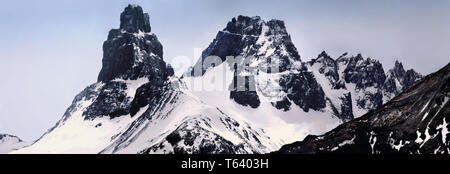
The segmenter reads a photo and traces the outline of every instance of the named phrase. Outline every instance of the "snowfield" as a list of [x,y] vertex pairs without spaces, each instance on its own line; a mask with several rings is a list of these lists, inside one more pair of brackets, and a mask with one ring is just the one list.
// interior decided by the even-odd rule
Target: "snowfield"
[[[258,108],[253,108],[242,106],[229,98],[229,90],[227,90],[228,85],[231,84],[233,73],[227,63],[222,64],[209,70],[202,77],[184,77],[182,80],[186,85],[184,92],[189,93],[197,97],[202,101],[218,108],[232,117],[241,120],[246,120],[251,123],[260,128],[264,128],[268,136],[273,140],[281,140],[279,141],[273,141],[278,145],[280,145],[302,139],[309,134],[315,134],[322,133],[335,127],[341,123],[341,121],[328,112],[322,111],[314,111],[304,112],[301,108],[294,106],[288,111],[280,110],[272,106],[271,101],[273,101],[270,96],[266,98],[262,93],[261,89],[257,88],[258,95],[262,102]],[[260,73],[264,75],[258,76],[258,82],[264,81],[274,86],[279,85],[276,83],[271,83],[268,79],[266,74]],[[207,91],[198,90],[203,84],[207,84]],[[276,88],[271,89],[276,91]]]

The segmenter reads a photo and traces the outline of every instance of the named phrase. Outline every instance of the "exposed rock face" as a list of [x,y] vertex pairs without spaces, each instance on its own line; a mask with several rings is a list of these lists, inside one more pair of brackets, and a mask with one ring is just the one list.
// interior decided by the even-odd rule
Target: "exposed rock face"
[[[416,72],[412,69],[405,71],[401,62],[396,61],[395,64],[394,68],[393,68],[388,71],[386,80],[384,84],[384,89],[395,96],[405,89],[410,86],[418,79],[423,78],[421,77],[423,76]],[[387,97],[393,97],[392,95],[390,96]]]
[[230,99],[232,99],[236,102],[244,106],[249,106],[253,108],[257,108],[260,104],[260,101],[258,96],[255,91],[238,91],[232,90],[230,93]]
[[162,46],[155,35],[151,32],[148,14],[142,12],[142,7],[129,5],[121,15],[121,23],[119,29],[113,29],[109,32],[108,39],[103,45],[103,66],[98,77],[98,81],[107,82],[116,78],[136,80],[141,77],[148,77],[157,78],[157,80],[164,80],[166,71],[166,64],[163,60]]
[[339,113],[340,118],[344,119],[345,120],[350,120],[354,119],[353,109],[352,106],[353,106],[352,103],[351,92],[349,92],[345,94],[340,98],[342,102],[341,103],[341,112],[337,112],[335,113]]
[[134,5],[130,5],[125,8],[125,9],[123,13],[121,14],[120,19],[120,29],[122,29],[128,32],[133,33],[137,33],[140,31],[147,33],[151,32],[151,28],[150,23],[149,16],[148,14],[143,12],[142,8],[139,6]]
[[[141,107],[146,105],[153,100],[158,101],[166,88],[168,77],[174,74],[173,70],[170,65],[166,65],[163,59],[162,46],[155,35],[151,31],[148,14],[144,13],[140,6],[130,5],[125,8],[121,15],[121,23],[119,29],[113,29],[109,32],[108,39],[103,45],[103,66],[98,77],[98,81],[103,83],[99,88],[99,92],[95,97],[95,101],[82,113],[89,119],[105,116],[109,116],[112,118],[130,114],[134,116]],[[138,88],[135,96],[127,92],[129,87]],[[141,86],[130,86],[131,81],[139,82]]]
[[[447,66],[436,72],[427,76],[404,91],[394,98],[381,108],[370,112],[359,118],[352,121],[348,122],[325,134],[320,136],[309,136],[302,141],[283,146],[277,153],[390,153],[423,154],[450,154],[450,138],[448,138],[450,117],[450,75],[450,63]],[[390,72],[395,76],[402,76],[403,72],[400,64],[396,62],[396,68]]]
[[[166,137],[164,141],[149,148],[141,152],[144,154],[159,153],[163,152],[164,153],[187,154],[240,154],[247,153],[243,145],[235,145],[230,141],[215,133],[203,128],[200,126],[190,126],[201,124],[196,120],[189,120],[181,125],[173,132]],[[197,138],[200,136],[204,138],[201,139]]]
[[318,59],[312,59],[310,62],[310,64],[315,64],[317,63],[323,65],[318,69],[319,73],[320,73],[325,75],[333,86],[333,89],[339,89],[342,87],[346,87],[341,85],[343,83],[339,83],[340,78],[338,70],[337,62],[332,58],[324,51],[316,58]]
[[[226,28],[219,32],[214,40],[207,49],[203,51],[202,57],[196,65],[200,67],[207,56],[214,55],[220,57],[224,62],[227,56],[240,56],[247,57],[251,56],[260,57],[264,57],[274,54],[280,57],[280,61],[283,61],[282,65],[290,66],[287,64],[292,62],[287,58],[289,57],[295,60],[300,60],[300,57],[287,32],[283,21],[277,20],[271,20],[267,22],[263,21],[259,16],[250,17],[246,16],[239,16],[233,19],[227,24]],[[270,38],[270,42],[266,42],[265,38]],[[209,67],[209,66],[202,68],[206,71]],[[267,50],[267,48],[271,48],[276,50]],[[282,48],[286,50],[286,52],[282,52]],[[279,71],[286,70],[284,69]]]
[[[348,121],[369,111],[380,107],[384,103],[411,85],[421,77],[421,75],[410,69],[409,78],[407,83],[397,83],[398,89],[392,90],[392,80],[402,81],[406,78],[406,74],[398,61],[396,66],[386,74],[380,62],[374,59],[368,58],[364,58],[360,53],[356,56],[352,56],[345,53],[337,59],[331,58],[326,52],[322,52],[317,58],[308,62],[307,67],[313,72],[314,76],[320,84],[325,93],[327,99],[327,103],[335,115],[339,116],[343,121]],[[390,75],[395,71],[395,75]]]
[[[261,102],[256,90],[263,89],[262,94],[277,93],[282,96],[273,96],[265,95],[264,97],[272,101],[272,105],[280,109],[287,110],[291,107],[291,102],[293,102],[305,111],[312,109],[319,110],[325,107],[325,100],[323,92],[311,73],[307,71],[300,61],[300,56],[290,38],[283,21],[277,20],[264,21],[258,16],[253,17],[240,16],[232,19],[227,25],[225,29],[219,32],[214,40],[207,49],[203,51],[202,56],[192,70],[186,75],[195,76],[202,76],[208,69],[212,67],[206,59],[209,56],[217,56],[223,61],[227,60],[227,56],[240,57],[245,59],[227,62],[234,72],[234,83],[230,85],[230,98],[240,104],[246,106],[257,108]],[[276,85],[282,87],[279,89],[266,88],[267,83],[261,82],[266,74],[280,82]],[[241,84],[235,83],[241,79],[243,79]],[[244,67],[243,69],[236,68],[237,66]]]
[[346,64],[346,68],[344,69],[343,76],[346,83],[352,83],[356,85],[355,90],[366,89],[372,86],[376,91],[366,91],[364,97],[357,100],[356,104],[362,108],[370,110],[375,109],[379,107],[383,104],[381,88],[386,78],[382,65],[376,60],[368,58],[364,59],[360,53],[355,57],[341,57],[337,59],[337,63]]
[[95,95],[95,100],[86,110],[83,114],[88,118],[102,117],[103,116],[108,115],[112,118],[128,114],[130,111],[131,103],[133,98],[128,96],[126,92],[127,88],[127,84],[123,82],[109,82],[102,86],[97,95]]
[[342,57],[337,60],[339,62],[344,62],[348,65],[344,71],[344,78],[347,83],[352,83],[356,84],[356,87],[360,89],[369,86],[379,87],[382,86],[386,78],[382,65],[378,61],[369,58],[365,59],[359,53],[356,57],[346,58],[347,57]]
[[[325,95],[321,86],[317,82],[314,77],[312,73],[305,70],[300,70],[297,74],[283,75],[280,81],[280,86],[282,86],[285,93],[287,93],[287,98],[303,109],[306,113],[310,109],[319,110],[325,107]],[[278,101],[277,104],[281,104]],[[283,102],[285,101],[280,101]]]

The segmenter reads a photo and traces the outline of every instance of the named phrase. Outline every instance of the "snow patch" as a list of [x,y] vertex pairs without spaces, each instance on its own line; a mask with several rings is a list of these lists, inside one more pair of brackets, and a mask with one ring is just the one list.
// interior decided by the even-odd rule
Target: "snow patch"
[[449,132],[448,128],[448,124],[445,119],[445,116],[443,119],[443,123],[437,127],[437,129],[441,129],[442,142],[444,145],[448,145],[448,142],[446,141],[447,137],[447,135]]
[[349,145],[354,144],[354,141],[356,137],[355,135],[353,138],[349,140],[345,140],[342,142],[338,144],[338,146],[332,148],[331,151],[333,151],[337,150],[342,147],[346,145]]

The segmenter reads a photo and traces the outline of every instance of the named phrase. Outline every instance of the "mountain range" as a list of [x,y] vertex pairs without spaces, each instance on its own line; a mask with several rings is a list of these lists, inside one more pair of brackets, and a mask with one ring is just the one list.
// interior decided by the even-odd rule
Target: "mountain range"
[[283,146],[277,153],[362,153],[367,154],[394,153],[417,154],[450,154],[450,140],[447,136],[449,132],[449,127],[450,103],[448,102],[450,97],[450,63],[438,71],[427,76],[407,89],[378,109],[371,111],[359,118],[343,124],[332,130],[320,136],[309,135],[304,140]]
[[[381,63],[375,59],[346,53],[334,59],[324,51],[315,58],[303,62],[282,20],[265,21],[259,17],[239,16],[231,19],[223,30],[219,31],[213,41],[203,52],[199,60],[180,77],[175,77],[173,68],[163,59],[163,47],[155,34],[151,32],[149,17],[139,5],[128,5],[120,16],[120,27],[110,31],[103,45],[102,68],[98,76],[98,81],[79,93],[58,123],[32,144],[12,153],[187,153],[192,154],[201,153],[216,154],[267,153],[275,151],[279,153],[316,153],[332,151],[355,152],[352,148],[365,153],[393,152],[393,147],[409,152],[431,153],[428,149],[449,153],[445,138],[448,121],[435,115],[443,117],[448,107],[445,86],[445,81],[430,81],[431,75],[440,80],[447,78],[448,71],[443,70],[425,77],[411,69],[407,71],[398,60],[394,67],[385,71]],[[423,121],[418,121],[417,109],[423,116]],[[444,142],[427,145],[440,139]],[[408,148],[421,140],[421,144]],[[413,129],[420,124],[420,131]],[[323,136],[310,136],[325,133]],[[390,113],[393,107],[396,113]]]

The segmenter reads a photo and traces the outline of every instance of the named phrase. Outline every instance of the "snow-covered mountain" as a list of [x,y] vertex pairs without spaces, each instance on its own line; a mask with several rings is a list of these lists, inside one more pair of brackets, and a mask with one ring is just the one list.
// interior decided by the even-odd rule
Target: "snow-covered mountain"
[[313,72],[314,76],[325,92],[325,99],[327,103],[327,107],[331,108],[331,113],[345,121],[349,121],[362,115],[369,111],[377,108],[391,99],[410,86],[423,76],[411,69],[405,71],[401,63],[396,60],[395,67],[385,72],[380,62],[374,59],[368,58],[363,58],[361,54],[354,56],[350,56],[346,53],[336,59],[331,58],[326,52],[322,52],[316,59],[313,59],[307,63],[308,68]]
[[224,30],[219,32],[197,63],[180,78],[174,76],[174,71],[163,59],[162,45],[151,29],[148,15],[138,5],[128,5],[120,16],[120,28],[111,30],[103,46],[103,65],[96,83],[89,86],[76,96],[72,104],[58,123],[33,144],[13,153],[229,153],[267,153],[278,149],[284,144],[303,139],[306,135],[323,133],[372,109],[377,108],[421,77],[412,70],[405,71],[399,62],[386,74],[381,64],[373,59],[345,54],[335,60],[323,52],[317,58],[307,62],[303,62],[287,31],[283,21],[277,20],[264,21],[259,17],[238,16],[230,21]]
[[[324,133],[342,123],[356,118],[373,109],[377,108],[419,79],[421,75],[412,70],[405,71],[401,63],[397,62],[395,67],[386,72],[379,61],[369,58],[363,58],[361,54],[354,56],[345,53],[336,59],[323,52],[316,58],[306,62],[302,61],[298,52],[291,40],[283,21],[277,20],[264,21],[259,17],[238,16],[232,19],[223,30],[219,32],[209,47],[202,52],[202,56],[195,65],[184,74],[182,80],[190,91],[207,103],[213,105],[230,114],[241,115],[257,125],[264,128],[269,136],[280,138],[286,142],[292,141],[296,137],[302,139],[308,134]],[[235,83],[240,80],[244,83]],[[241,56],[245,59],[237,59]],[[242,90],[238,90],[240,84]],[[244,68],[235,68],[241,66]]]
[[359,118],[343,124],[329,132],[319,136],[308,136],[302,141],[283,146],[277,153],[396,153],[419,154],[450,154],[450,140],[447,135],[449,134],[450,110],[450,103],[448,102],[450,98],[450,63],[440,70],[425,77],[378,109],[370,112]]
[[184,86],[174,75],[173,69],[162,58],[162,47],[155,34],[151,32],[148,14],[144,13],[141,7],[134,5],[129,5],[121,15],[121,21],[120,28],[111,30],[103,46],[103,66],[98,78],[98,82],[91,85],[76,96],[72,104],[58,123],[33,144],[13,153],[263,153],[276,150],[282,143],[274,144],[275,140],[270,139],[262,129],[258,129],[244,119],[237,117],[232,117],[216,107],[207,104],[181,87]]
[[10,152],[21,148],[27,145],[29,145],[30,144],[20,139],[19,137],[7,134],[0,134],[0,154],[5,154]]

